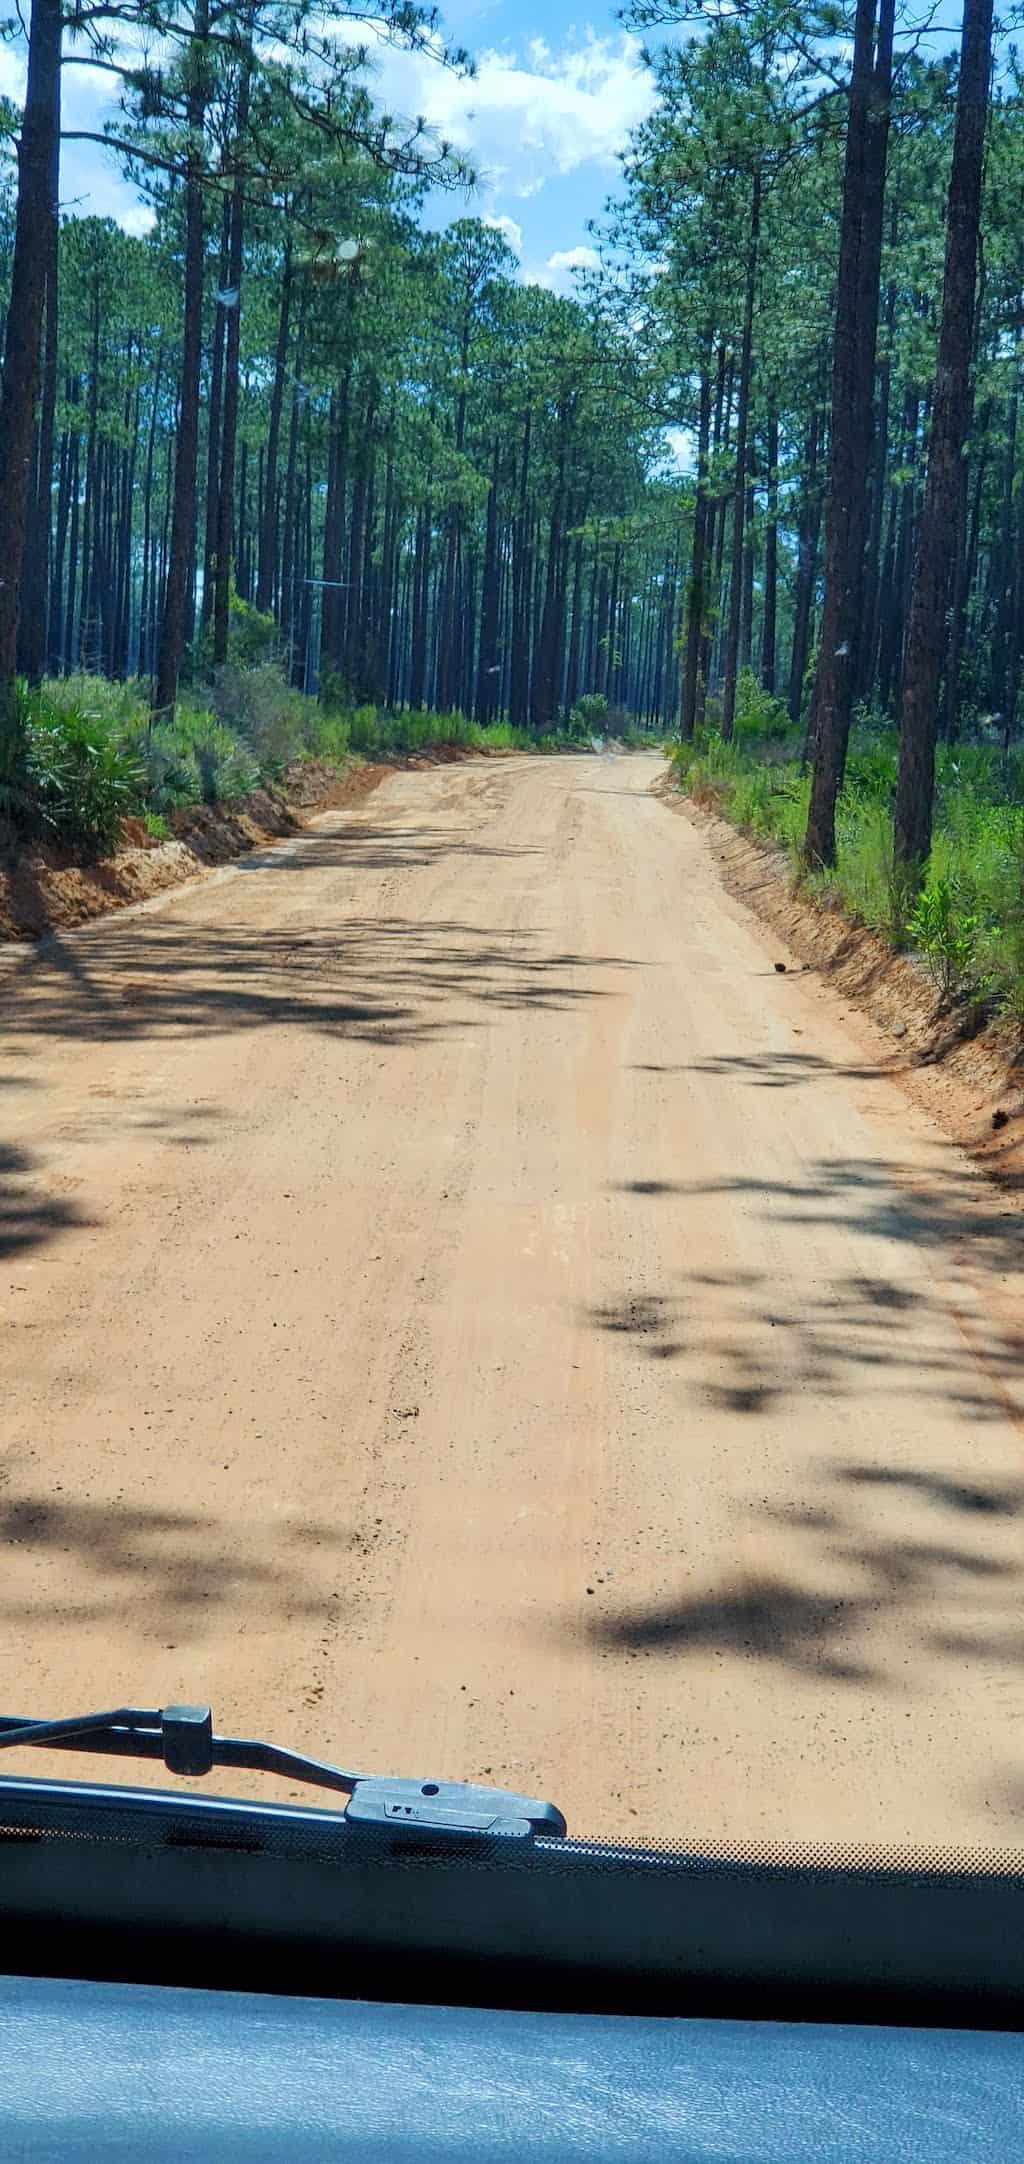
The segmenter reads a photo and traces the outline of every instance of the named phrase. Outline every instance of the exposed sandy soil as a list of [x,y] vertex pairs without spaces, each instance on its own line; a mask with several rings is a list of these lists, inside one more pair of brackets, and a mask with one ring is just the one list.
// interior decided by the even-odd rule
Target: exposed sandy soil
[[131,906],[202,875],[204,868],[230,862],[269,841],[298,832],[308,809],[336,808],[362,800],[377,788],[390,769],[356,764],[340,773],[313,761],[292,768],[281,787],[261,790],[231,804],[193,807],[172,818],[172,837],[162,843],[149,837],[142,820],[125,820],[122,844],[109,858],[84,866],[67,853],[44,847],[0,853],[0,941],[29,939],[91,921],[120,907]]
[[1019,1214],[888,1072],[891,1053],[821,975],[775,964],[796,959],[724,889],[709,834],[656,801],[657,762],[641,757],[497,762],[391,776],[372,799],[144,908],[0,957],[0,1392],[2,1418],[0,1706],[19,1713],[209,1697],[222,1728],[269,1734],[369,1768],[509,1781],[556,1797],[576,1830],[669,1840],[776,1835],[1019,1845],[1024,1786],[1024,1255]]

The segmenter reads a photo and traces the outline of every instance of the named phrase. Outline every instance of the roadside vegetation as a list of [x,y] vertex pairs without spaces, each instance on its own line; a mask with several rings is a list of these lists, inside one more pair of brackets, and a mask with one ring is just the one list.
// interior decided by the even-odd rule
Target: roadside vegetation
[[200,804],[230,803],[267,784],[280,783],[303,760],[338,770],[352,759],[397,761],[459,752],[586,749],[598,729],[635,740],[635,731],[599,697],[582,698],[559,728],[539,739],[503,720],[484,725],[456,710],[444,714],[410,709],[390,713],[373,705],[348,703],[340,686],[335,699],[317,700],[290,686],[278,662],[267,660],[247,667],[229,662],[180,696],[172,716],[153,717],[146,684],[80,673],[44,679],[38,687],[16,686],[12,722],[0,735],[0,845],[52,844],[87,862],[116,848],[126,817],[141,818],[154,840],[168,836],[173,815]]
[[734,737],[722,741],[717,703],[709,698],[705,727],[671,749],[678,783],[695,799],[756,837],[776,843],[789,854],[795,879],[821,900],[839,902],[854,920],[877,932],[898,949],[916,951],[927,966],[944,1005],[967,999],[987,1002],[1024,1028],[1024,750],[1004,748],[992,729],[978,723],[974,740],[937,748],[934,828],[927,872],[922,884],[909,880],[894,851],[893,823],[898,774],[897,731],[886,715],[863,705],[856,710],[842,789],[836,804],[836,862],[827,868],[808,865],[804,845],[812,783],[802,729],[794,728],[783,705],[761,689],[750,671],[739,679]]

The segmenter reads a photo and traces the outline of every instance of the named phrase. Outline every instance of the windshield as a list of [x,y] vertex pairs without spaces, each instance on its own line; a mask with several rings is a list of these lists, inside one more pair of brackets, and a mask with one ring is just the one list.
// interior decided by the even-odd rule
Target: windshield
[[[979,0],[933,31],[883,0],[851,8],[631,6],[581,17],[519,5],[342,16],[185,0],[76,30],[36,0],[7,56],[10,128],[0,174],[0,302],[7,322],[0,415],[0,1537],[0,1713],[58,1718],[109,1706],[211,1703],[218,1728],[366,1771],[501,1786],[555,1802],[576,1834],[651,1845],[811,1840],[1001,1847],[1019,1825],[1024,1769],[1012,1719],[1021,1672],[1024,882],[1021,109],[1015,59]],[[168,1782],[160,1763],[118,1769],[11,1751],[2,1768]],[[303,1793],[243,1766],[216,1784],[234,1795]]]

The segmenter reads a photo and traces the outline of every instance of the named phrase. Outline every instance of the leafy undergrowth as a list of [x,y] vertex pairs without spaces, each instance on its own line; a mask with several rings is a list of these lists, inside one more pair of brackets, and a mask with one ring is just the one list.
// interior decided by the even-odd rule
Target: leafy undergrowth
[[582,701],[563,730],[538,737],[501,721],[485,727],[459,712],[383,711],[374,706],[326,705],[292,688],[275,661],[259,660],[248,665],[235,660],[215,671],[203,690],[185,689],[170,720],[152,719],[144,685],[82,674],[46,680],[37,690],[19,686],[0,722],[0,842],[48,844],[84,862],[95,861],[116,846],[126,817],[142,819],[152,839],[166,838],[171,815],[194,806],[230,803],[275,780],[306,759],[338,770],[351,758],[388,761],[456,752],[551,751],[586,748],[605,701]]
[[882,717],[862,712],[852,735],[845,784],[837,808],[837,865],[827,874],[807,874],[799,859],[807,819],[810,777],[801,767],[799,734],[789,727],[784,710],[746,675],[740,681],[735,739],[726,744],[711,730],[671,748],[675,776],[686,792],[745,831],[779,845],[790,854],[795,876],[810,894],[842,906],[852,919],[881,934],[895,949],[915,952],[928,968],[944,1006],[966,998],[983,1001],[1024,1028],[1024,754],[983,743],[938,748],[934,843],[923,889],[911,897],[896,874],[891,841],[897,750],[895,728]]

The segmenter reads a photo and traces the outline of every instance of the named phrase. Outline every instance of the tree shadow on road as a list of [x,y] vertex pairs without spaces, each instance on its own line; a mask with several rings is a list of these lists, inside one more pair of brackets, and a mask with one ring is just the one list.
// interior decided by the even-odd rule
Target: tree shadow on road
[[[872,1689],[908,1690],[907,1660],[981,1662],[1016,1675],[1024,1668],[1023,1571],[1017,1527],[1024,1516],[1024,1479],[994,1478],[986,1467],[985,1435],[995,1430],[993,1465],[1004,1457],[999,1429],[1020,1421],[1024,1388],[1024,1328],[971,1304],[957,1289],[956,1257],[967,1257],[996,1284],[1024,1268],[1020,1219],[950,1152],[947,1166],[928,1187],[901,1165],[880,1160],[821,1160],[790,1181],[738,1175],[701,1181],[650,1178],[621,1183],[614,1192],[678,1218],[680,1254],[695,1243],[687,1205],[740,1197],[751,1221],[752,1265],[746,1269],[682,1268],[655,1290],[648,1278],[580,1314],[582,1326],[606,1333],[625,1358],[671,1360],[666,1385],[678,1409],[674,1448],[683,1453],[695,1417],[705,1442],[714,1416],[741,1483],[767,1443],[789,1492],[736,1501],[744,1552],[753,1526],[772,1529],[770,1568],[737,1566],[710,1584],[695,1554],[678,1591],[640,1607],[620,1606],[596,1617],[589,1603],[580,1627],[603,1651],[624,1656],[722,1654]],[[787,1455],[787,1421],[818,1406],[838,1434],[859,1417],[896,1438],[892,1460],[850,1453],[798,1467]],[[814,1253],[813,1229],[840,1228],[863,1267],[828,1277]],[[758,1268],[759,1221],[769,1228],[768,1257],[779,1224],[806,1228],[812,1245],[787,1247],[788,1269]],[[946,1463],[928,1444],[940,1419]],[[626,1586],[616,1569],[616,1600]]]
[[612,1193],[676,1213],[681,1254],[696,1238],[688,1205],[700,1204],[704,1224],[708,1199],[741,1200],[755,1227],[840,1230],[855,1248],[877,1244],[878,1264],[822,1281],[819,1274],[779,1277],[754,1270],[678,1272],[669,1288],[639,1284],[582,1313],[584,1324],[632,1341],[645,1358],[676,1357],[684,1344],[690,1352],[688,1379],[695,1397],[722,1410],[756,1414],[815,1397],[934,1395],[977,1422],[1006,1418],[1001,1389],[1024,1382],[1024,1332],[989,1320],[983,1345],[975,1344],[968,1318],[929,1288],[935,1271],[953,1276],[959,1255],[998,1279],[1024,1271],[1024,1226],[979,1174],[972,1174],[951,1151],[939,1177],[927,1187],[900,1165],[882,1159],[811,1161],[800,1179],[789,1181],[739,1174],[703,1181],[648,1176],[614,1184]]
[[[84,1211],[69,1191],[76,1182],[53,1173],[42,1157],[19,1146],[0,1142],[0,1263],[15,1259],[68,1233],[93,1229],[102,1221]],[[190,1151],[211,1145],[215,1127],[223,1115],[216,1106],[151,1102],[132,1106],[126,1120],[135,1133],[157,1136],[162,1142]],[[58,1142],[92,1141],[108,1126],[111,1101],[124,1106],[124,1091],[99,1087],[82,1100],[76,1116],[51,1132]]]
[[304,830],[298,846],[259,852],[252,859],[239,859],[236,868],[243,876],[348,869],[360,872],[428,869],[453,859],[468,858],[494,861],[538,857],[548,852],[526,844],[503,845],[476,838],[481,832],[479,824],[456,827],[425,823],[413,824],[397,820],[393,823],[361,820],[335,829],[316,828]]
[[773,1226],[834,1228],[857,1237],[889,1242],[924,1253],[963,1244],[983,1267],[1004,1272],[1024,1268],[1024,1226],[1019,1213],[1003,1202],[983,1174],[964,1169],[963,1161],[951,1147],[927,1185],[919,1170],[883,1158],[823,1158],[806,1162],[800,1178],[787,1181],[744,1172],[698,1182],[661,1176],[618,1183],[612,1192],[695,1201],[720,1197],[725,1203],[738,1199],[762,1205],[761,1216]]
[[86,1226],[91,1222],[69,1198],[45,1192],[41,1184],[37,1160],[26,1150],[0,1142],[0,1261],[19,1256],[54,1239],[64,1231]]
[[23,978],[26,997],[9,1001],[4,1023],[5,1038],[49,1036],[110,1043],[156,1040],[287,1025],[346,1040],[394,1048],[417,1046],[476,1027],[491,1012],[503,1010],[567,1011],[580,1003],[610,996],[609,973],[641,965],[629,958],[577,952],[544,943],[541,935],[450,920],[426,923],[395,917],[343,919],[337,926],[267,931],[230,923],[214,928],[154,918],[111,927],[85,942],[55,940],[12,976],[15,991]]
[[671,1071],[727,1078],[753,1088],[775,1090],[790,1090],[829,1078],[857,1081],[875,1079],[884,1071],[876,1064],[834,1062],[822,1056],[807,1053],[764,1052],[759,1053],[719,1055],[682,1064]]
[[823,1498],[820,1505],[752,1505],[746,1520],[769,1522],[793,1535],[792,1570],[751,1571],[739,1566],[716,1583],[688,1588],[662,1600],[581,1619],[585,1634],[600,1650],[625,1657],[727,1655],[842,1685],[870,1685],[873,1692],[912,1692],[907,1658],[955,1659],[960,1666],[973,1661],[1015,1672],[1024,1669],[1024,1628],[1019,1621],[1024,1572],[1014,1554],[989,1552],[978,1544],[978,1515],[1018,1520],[1024,1517],[1024,1484],[974,1489],[965,1504],[949,1500],[958,1490],[940,1471],[910,1474],[909,1489],[941,1498],[935,1508],[972,1519],[972,1526],[957,1528],[968,1538],[922,1538],[920,1531],[900,1533],[844,1510],[843,1487],[865,1477],[861,1467],[820,1465],[815,1477]]
[[349,1563],[373,1545],[374,1530],[303,1519],[294,1513],[261,1525],[243,1510],[224,1519],[207,1507],[194,1512],[127,1500],[100,1503],[80,1494],[21,1483],[9,1467],[0,1499],[0,1556],[3,1562],[0,1619],[10,1627],[40,1631],[111,1623],[133,1640],[155,1637],[172,1646],[203,1632],[213,1618],[236,1612],[240,1625],[265,1627],[268,1621],[324,1618],[330,1601],[335,1621],[348,1604]]

